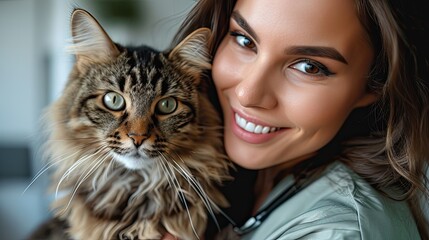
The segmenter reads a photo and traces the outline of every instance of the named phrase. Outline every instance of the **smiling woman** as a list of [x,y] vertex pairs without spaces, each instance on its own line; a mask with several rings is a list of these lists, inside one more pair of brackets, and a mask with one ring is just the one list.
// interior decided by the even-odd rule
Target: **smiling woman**
[[[212,77],[223,116],[225,148],[230,159],[241,167],[258,171],[258,177],[254,188],[253,209],[235,219],[228,219],[243,239],[351,238],[364,239],[429,239],[427,223],[422,215],[422,207],[418,201],[427,192],[425,175],[429,153],[424,144],[429,142],[429,81],[426,40],[427,20],[423,17],[427,9],[408,7],[405,1],[345,0],[275,0],[268,3],[256,0],[220,1],[200,0],[193,9],[176,37],[176,42],[182,39],[184,35],[199,27],[211,27],[213,32],[212,43],[213,64]],[[232,209],[240,209],[243,195],[231,197]],[[243,228],[238,228],[243,219],[253,215]],[[209,239],[214,233],[207,233]]]
[[[306,1],[285,6],[282,0],[269,5],[256,1],[238,1],[233,11],[229,29],[230,35],[225,37],[219,47],[215,56],[212,70],[225,120],[225,145],[229,156],[237,163],[247,168],[258,169],[280,164],[286,166],[312,155],[332,139],[347,117],[354,108],[368,105],[376,100],[376,94],[366,91],[367,74],[370,68],[373,54],[370,44],[364,37],[365,32],[358,19],[347,17],[354,14],[353,2],[347,1],[323,3],[321,8],[315,8],[312,1]],[[280,130],[261,135],[250,132],[235,122],[235,115],[249,124],[266,126]],[[342,14],[328,14],[335,3]],[[309,17],[304,18],[299,17],[310,9],[316,9]],[[264,15],[264,22],[260,19],[261,13],[270,12]],[[330,29],[330,34],[319,29]],[[249,44],[243,44],[243,37]],[[276,3],[276,11],[271,10]],[[315,24],[304,24],[310,22]]]

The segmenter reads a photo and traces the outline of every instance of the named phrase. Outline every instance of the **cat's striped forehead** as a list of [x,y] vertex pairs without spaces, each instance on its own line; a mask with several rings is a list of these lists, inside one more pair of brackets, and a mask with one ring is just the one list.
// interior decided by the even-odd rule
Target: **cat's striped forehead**
[[115,91],[128,97],[134,105],[140,106],[149,104],[154,98],[169,95],[173,95],[176,97],[186,99],[194,91],[196,87],[193,83],[192,77],[182,71],[172,62],[168,58],[165,53],[159,52],[148,47],[142,47],[138,48],[126,48],[119,58],[108,66],[103,66],[103,70],[99,71],[93,72],[89,78],[97,87],[92,90],[97,91],[101,89]]
[[149,48],[144,47],[137,49],[130,49],[125,54],[127,70],[119,80],[118,83],[120,90],[124,91],[128,86],[129,90],[137,90],[139,87],[146,86],[146,90],[152,89],[161,90],[161,94],[165,94],[165,89],[167,82],[162,80],[167,80],[168,77],[172,77],[173,72],[172,65],[167,60],[164,54],[158,52]]

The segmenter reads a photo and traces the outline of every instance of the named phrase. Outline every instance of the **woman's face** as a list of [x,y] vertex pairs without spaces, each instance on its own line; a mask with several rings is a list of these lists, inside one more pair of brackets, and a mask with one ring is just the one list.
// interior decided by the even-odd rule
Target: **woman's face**
[[268,2],[259,0],[238,0],[231,18],[228,35],[224,38],[215,55],[212,72],[224,115],[224,135],[226,151],[233,161],[246,168],[257,169],[278,165],[282,167],[288,167],[313,155],[333,138],[349,114],[353,109],[367,105],[375,101],[376,96],[366,91],[366,83],[373,57],[373,53],[367,36],[356,15],[353,0],[272,0]]

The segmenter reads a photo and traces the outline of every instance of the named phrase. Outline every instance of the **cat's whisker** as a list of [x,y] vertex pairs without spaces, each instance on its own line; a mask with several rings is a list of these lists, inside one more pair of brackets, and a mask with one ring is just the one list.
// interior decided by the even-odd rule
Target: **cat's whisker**
[[[96,191],[97,189],[97,184],[99,183],[98,179],[100,178],[96,175],[92,180],[93,180],[92,183],[93,190]],[[102,156],[101,157],[103,164],[110,156],[111,155],[107,152]],[[103,174],[104,180],[107,180],[107,174],[105,173],[107,170],[106,168],[103,172],[102,170]],[[110,163],[109,164],[110,166]]]
[[[79,182],[80,183],[82,180],[87,174],[88,173],[96,167],[98,163],[104,159],[105,154],[102,153],[99,157],[99,155],[105,148],[106,147],[101,147],[97,152],[92,154],[91,156],[91,162],[88,164],[90,168],[87,168],[87,170],[84,170],[83,174],[81,174],[79,178],[78,178],[74,188],[75,189]],[[92,159],[94,157],[96,158]]]
[[163,167],[165,172],[167,173],[167,180],[172,187],[174,188],[177,193],[178,194],[174,196],[179,198],[185,206],[186,212],[187,210],[188,218],[190,219],[191,227],[193,230],[194,234],[198,237],[194,228],[192,219],[189,212],[189,209],[186,203],[186,199],[176,177],[175,176],[174,171],[172,171],[171,164],[168,163],[168,161],[165,156],[161,153],[159,153],[162,158],[162,159],[161,163]]
[[[159,161],[159,164],[166,175],[167,177],[168,184],[178,192],[178,189],[176,187],[174,181],[173,183],[173,178],[172,174],[175,174],[170,172],[169,168],[167,168],[166,163],[167,160],[164,155],[160,152],[159,151],[159,155],[161,156],[161,161]],[[174,195],[175,199],[177,196],[178,195]]]
[[115,163],[115,159],[114,161],[112,154],[109,152],[107,152],[108,157],[111,157],[111,160],[106,168],[106,170],[105,170],[103,175],[104,181],[106,181],[108,177],[109,172],[113,170],[113,167]]
[[186,211],[191,225],[192,230],[197,238],[197,239],[201,239],[200,238],[197,233],[192,220],[191,214],[190,214],[188,205],[186,202],[186,198],[183,193],[183,191],[175,175],[172,171],[172,167],[173,167],[168,161],[162,153],[159,153],[162,158],[162,161],[160,161],[160,164],[164,171],[167,175],[167,180],[170,185],[171,186],[175,189],[180,199],[185,206]]
[[81,164],[89,159],[95,155],[99,154],[104,148],[101,148],[94,153],[89,155],[85,155],[77,161],[68,169],[67,170],[60,179],[57,185],[55,193],[55,198],[58,198],[58,193],[60,186],[65,179]]
[[61,157],[68,154],[64,154],[54,159],[62,158],[60,159],[62,160],[58,161],[54,160],[49,163],[48,163],[39,170],[28,185],[21,194],[22,195],[34,184],[36,180],[48,170],[52,167],[64,161],[77,154],[77,152],[75,152],[75,153],[64,158]]
[[[82,183],[86,181],[89,176],[100,166],[104,163],[103,162],[108,158],[102,158],[98,160],[97,160],[92,168],[88,171],[86,173],[83,178],[79,180],[77,185],[75,186],[72,194],[70,198],[68,203],[63,211],[66,212],[69,207],[70,206],[73,199]],[[98,151],[98,152],[102,150],[103,150],[103,148]]]
[[[189,208],[187,204],[186,198],[184,195],[183,190],[180,185],[180,184],[175,175],[176,174],[173,174],[174,180],[178,186],[179,187],[178,192],[180,198],[185,207],[188,217],[190,221],[190,224],[195,236],[198,238],[196,239],[200,239],[196,231],[191,214],[190,213]],[[175,169],[177,172],[177,169],[168,161],[166,161],[167,164],[170,169],[171,170]]]
[[184,205],[188,215],[188,217],[190,220],[191,227],[195,235],[199,239],[198,235],[196,232],[191,215],[190,216],[189,208],[187,204],[186,198],[184,195],[183,190],[180,185],[174,173],[174,166],[171,165],[166,158],[161,152],[160,155],[164,161],[162,161],[163,164],[167,164],[166,165],[162,165],[166,168],[166,171],[168,175],[172,182],[172,186],[173,186],[177,193],[179,198]]
[[50,164],[46,164],[42,169],[38,171],[31,181],[23,191],[21,194],[21,196],[25,194],[27,190],[31,187],[40,176],[48,170],[55,165],[59,164],[61,161],[57,162],[55,162]]
[[[229,222],[233,223],[235,224],[234,220],[230,218],[230,216],[226,213],[213,202],[207,195],[204,191],[202,187],[194,178],[189,172],[187,176],[181,175],[191,181],[194,184],[190,184],[191,186],[198,195],[202,200],[218,229],[220,229],[220,226],[218,222],[214,212],[211,207],[211,206],[215,206],[217,211],[223,216],[229,220]],[[183,174],[188,172],[180,166],[177,162],[173,160],[173,161],[179,168],[183,170]],[[181,171],[177,170],[179,173],[181,173]],[[202,192],[204,196],[201,194]]]
[[164,162],[164,158],[163,157],[160,152],[159,154],[162,156],[160,159],[160,161],[156,161],[156,164],[158,172],[161,174],[165,173],[167,175],[167,179],[170,186],[171,186],[170,182],[169,181],[170,178],[169,173],[166,169],[163,160]]
[[67,171],[63,174],[58,183],[55,192],[55,197],[57,200],[58,196],[59,189],[62,183],[77,167],[88,159],[90,158],[87,156],[85,157],[80,159],[74,163],[73,164],[71,167],[67,169]]
[[[185,176],[181,175],[192,182],[191,183],[195,184],[193,185],[198,188],[199,192],[200,193],[204,195],[204,199],[201,200],[207,200],[207,202],[211,202],[212,203],[210,198],[208,198],[208,196],[201,185],[195,178],[189,170],[184,168],[173,159],[172,160],[175,164],[181,171],[179,171],[179,173],[181,172],[186,175]],[[184,160],[181,157],[180,155],[176,154],[176,155],[184,164]],[[198,194],[198,191],[197,192]]]
[[197,194],[199,196],[203,203],[206,207],[210,215],[213,219],[216,225],[219,227],[219,225],[215,216],[212,206],[215,206],[217,211],[219,209],[216,204],[214,204],[212,200],[208,197],[200,183],[193,177],[191,173],[190,173],[176,162],[173,158],[172,160],[174,164],[177,166],[176,171],[184,177]]

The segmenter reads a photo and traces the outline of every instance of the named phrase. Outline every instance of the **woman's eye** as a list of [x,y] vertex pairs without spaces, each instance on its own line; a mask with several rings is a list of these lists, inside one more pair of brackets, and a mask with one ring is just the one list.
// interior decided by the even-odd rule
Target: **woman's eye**
[[158,113],[161,114],[168,114],[173,113],[176,109],[178,104],[176,99],[172,97],[166,97],[168,98],[161,99],[157,104],[156,108]]
[[331,71],[329,71],[327,67],[320,63],[314,61],[308,60],[304,60],[302,61],[301,61],[292,65],[291,68],[295,69],[309,75],[322,76],[329,76],[333,74]]
[[235,39],[236,43],[242,47],[251,49],[255,49],[256,47],[255,43],[249,38],[246,36],[240,33],[234,32],[230,32],[230,35],[236,38]]
[[119,94],[115,92],[108,92],[108,93],[104,95],[103,100],[104,105],[109,109],[113,111],[120,111],[124,109],[125,107],[125,101],[123,97]]

